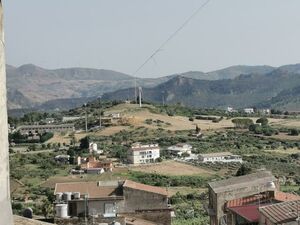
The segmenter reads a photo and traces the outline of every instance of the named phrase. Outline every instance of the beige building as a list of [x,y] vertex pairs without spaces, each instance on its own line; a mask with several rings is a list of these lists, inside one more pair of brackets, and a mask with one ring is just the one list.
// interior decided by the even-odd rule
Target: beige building
[[128,151],[127,158],[130,164],[137,164],[154,163],[160,156],[160,149],[158,144],[148,144],[134,143]]
[[18,132],[19,130],[21,134],[30,134],[50,132],[53,133],[67,132],[71,132],[75,131],[75,127],[74,124],[65,124],[55,125],[49,124],[47,125],[27,125],[19,126],[17,129]]
[[241,163],[243,162],[242,157],[238,155],[235,155],[229,152],[219,152],[217,153],[201,154],[200,153],[198,157],[201,162],[204,163],[213,163],[217,162],[226,163],[234,162]]
[[[146,185],[128,180],[123,181],[91,182],[61,183],[56,184],[55,192],[56,198],[55,206],[56,208],[56,218],[55,222],[58,224],[65,224],[69,221],[79,221],[83,218],[97,218],[97,222],[119,221],[121,225],[130,224],[131,219],[150,221],[148,223],[166,225],[171,225],[171,210],[168,206],[168,202],[167,191],[163,188]],[[77,225],[77,222],[72,223]]]

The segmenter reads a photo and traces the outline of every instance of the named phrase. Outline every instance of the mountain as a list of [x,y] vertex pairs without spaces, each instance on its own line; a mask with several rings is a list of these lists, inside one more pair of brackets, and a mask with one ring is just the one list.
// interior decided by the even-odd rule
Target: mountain
[[[283,91],[295,88],[300,84],[300,74],[292,72],[289,72],[285,69],[279,68],[265,74],[254,73],[245,75],[241,75],[233,79],[215,80],[201,80],[178,76],[174,77],[170,80],[155,87],[151,88],[143,88],[143,99],[147,101],[162,102],[162,98],[168,103],[175,103],[180,102],[185,105],[203,107],[213,107],[224,108],[228,106],[238,107],[236,108],[254,106],[259,103],[269,101]],[[111,99],[126,99],[126,93],[132,93],[134,89],[125,89],[105,94],[102,98]]]
[[262,102],[258,104],[257,103],[257,107],[264,108],[274,108],[283,110],[296,111],[300,111],[300,85],[296,87],[291,89],[281,91],[281,92],[274,97],[273,97],[268,101]]
[[[80,104],[90,98],[96,98],[102,94],[116,91],[124,89],[129,89],[123,93],[122,98],[132,98],[135,92],[131,89],[134,85],[134,77],[126,74],[110,70],[83,68],[45,69],[31,64],[27,64],[17,67],[7,65],[8,105],[9,109],[28,108],[37,108],[46,109],[65,108]],[[213,85],[218,85],[214,88],[224,88],[220,83],[226,83],[230,79],[234,80],[241,75],[247,75],[251,74],[256,76],[267,74],[278,69],[268,66],[234,66],[223,69],[206,73],[197,71],[193,71],[156,78],[137,78],[137,85],[149,90],[156,87],[159,94],[163,91],[165,83],[177,78],[178,77],[193,79],[199,81],[202,85],[206,85],[211,81]],[[279,67],[279,70],[289,73],[296,73],[300,72],[300,64]],[[205,90],[202,94],[209,95],[214,94],[213,92]],[[172,101],[175,91],[167,97]],[[207,97],[212,97],[217,98],[217,96],[213,95]],[[162,90],[158,90],[161,86]],[[189,101],[193,101],[192,97]]]

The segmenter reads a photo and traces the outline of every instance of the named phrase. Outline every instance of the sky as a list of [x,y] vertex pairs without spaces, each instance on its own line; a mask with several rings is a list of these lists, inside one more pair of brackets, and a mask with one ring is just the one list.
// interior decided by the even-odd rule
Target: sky
[[[49,1],[33,0],[3,0],[5,15],[6,63],[16,66],[29,63],[50,69],[72,67],[85,67],[116,70],[130,75],[190,16],[207,0],[84,0],[53,0]],[[286,64],[300,63],[300,0],[211,0],[207,6],[200,11],[163,49],[138,72],[137,77],[155,77],[191,71],[211,71],[234,65],[265,65],[278,66]]]

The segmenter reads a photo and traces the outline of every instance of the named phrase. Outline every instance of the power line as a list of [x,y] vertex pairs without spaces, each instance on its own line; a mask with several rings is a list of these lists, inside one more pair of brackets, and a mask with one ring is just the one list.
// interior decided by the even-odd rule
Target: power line
[[189,22],[211,1],[212,0],[206,0],[191,16],[186,19],[182,25],[178,27],[178,29],[167,38],[148,58],[139,66],[133,74],[133,75],[135,78],[135,98],[136,96],[136,83],[137,85],[136,79],[137,79],[136,75],[150,60],[154,58],[154,57],[158,52],[162,51],[163,47],[167,45],[167,43],[171,41]]

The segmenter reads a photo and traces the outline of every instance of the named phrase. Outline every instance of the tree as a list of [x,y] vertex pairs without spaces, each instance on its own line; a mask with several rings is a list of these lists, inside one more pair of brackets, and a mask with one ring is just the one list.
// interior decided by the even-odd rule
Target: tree
[[268,123],[268,119],[265,117],[263,117],[258,119],[257,118],[256,123],[260,123],[262,126],[266,126]]
[[298,136],[299,134],[299,130],[295,129],[291,129],[289,133],[290,135],[294,136]]
[[90,140],[89,136],[87,136],[81,139],[80,140],[80,148],[83,149],[88,149],[89,148],[89,144]]
[[245,164],[240,165],[242,166],[237,170],[236,176],[241,176],[246,175],[251,173],[252,169],[249,167],[245,166]]
[[241,128],[245,129],[246,128],[248,129],[251,124],[253,124],[253,121],[251,119],[247,118],[243,119],[245,118],[236,118],[232,120],[232,124],[233,122],[236,128]]
[[200,133],[201,129],[197,126],[199,125],[196,125],[196,129],[195,130],[197,134]]
[[53,214],[53,206],[51,202],[47,199],[43,199],[42,202],[42,212],[44,216],[46,219],[50,217],[49,216]]

